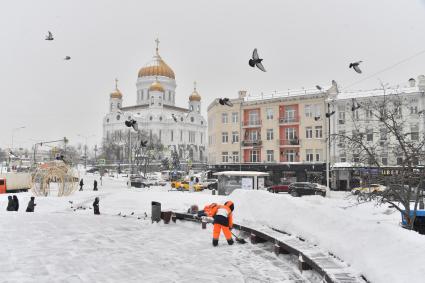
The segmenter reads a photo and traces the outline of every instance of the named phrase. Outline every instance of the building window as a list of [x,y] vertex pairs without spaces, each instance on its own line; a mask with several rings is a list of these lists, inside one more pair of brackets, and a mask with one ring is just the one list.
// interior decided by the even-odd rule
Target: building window
[[250,141],[257,141],[259,139],[258,134],[258,132],[256,131],[250,131],[248,136]]
[[345,147],[345,130],[339,130],[338,133],[339,136],[338,141],[338,146],[341,147]]
[[232,153],[232,157],[233,163],[238,163],[239,161],[239,152],[235,151],[233,152]]
[[251,150],[250,153],[250,162],[260,162],[260,155],[258,150]]
[[163,118],[162,117],[161,115],[159,118],[159,119],[161,122]]
[[175,131],[171,130],[170,137],[171,137],[171,141],[173,141],[174,137],[174,132]]
[[287,162],[295,162],[296,158],[296,151],[292,149],[288,150],[285,150],[284,154],[285,154],[286,163]]
[[315,157],[316,157],[315,160],[316,162],[320,162],[321,161],[322,151],[321,149],[316,149],[315,152],[316,150]]
[[108,117],[106,120],[106,121],[108,124],[110,120],[109,119]]
[[309,118],[313,117],[313,112],[312,105],[308,104],[307,103],[304,107],[305,118],[306,117],[311,117]]
[[359,163],[360,159],[359,161],[359,154],[353,154],[353,162],[355,163]]
[[228,133],[226,132],[222,132],[222,143],[228,143]]
[[120,115],[117,115],[116,118],[116,120],[120,120]]
[[315,104],[314,107],[315,113],[315,117],[319,117],[320,119],[321,115],[321,105],[319,104]]
[[274,139],[273,134],[273,129],[267,129],[266,135],[266,139],[268,140],[272,140]]
[[236,112],[232,112],[232,123],[236,124],[237,122],[238,124],[238,113]]
[[203,144],[203,133],[200,133],[200,144]]
[[193,105],[190,105],[190,111],[193,111]]
[[346,162],[346,157],[340,157],[340,162]]
[[239,133],[237,131],[233,131],[232,134],[232,143],[238,143],[239,141]]
[[345,107],[344,105],[340,105],[339,107],[338,105],[338,124],[345,124]]
[[288,122],[292,122],[296,121],[296,119],[295,114],[296,116],[296,111],[294,106],[287,106],[285,109],[285,120]]
[[150,115],[149,120],[152,121],[153,119],[152,115],[151,117]]
[[180,130],[180,141],[183,141],[183,130]]
[[354,112],[354,118],[355,120],[359,120],[359,112],[360,111],[356,110]]
[[314,161],[313,156],[313,150],[311,149],[307,149],[306,152],[306,161],[308,162],[312,162]]
[[189,131],[189,143],[196,143],[196,138],[195,140],[196,136],[196,132],[194,131]]
[[381,128],[380,131],[380,140],[382,141],[387,140],[387,129],[385,128]]
[[366,140],[369,141],[373,141],[373,129],[367,129],[366,132]]
[[382,160],[382,165],[388,165],[388,158],[386,157],[382,157],[381,162]]
[[306,138],[309,139],[313,138],[313,131],[312,127],[306,127]]
[[228,159],[229,155],[228,157],[228,152],[222,152],[222,162],[224,163],[228,163],[229,161],[229,157]]
[[151,105],[154,105],[154,96],[151,96]]
[[227,124],[228,122],[228,114],[226,113],[222,113],[222,122],[223,124]]
[[367,119],[371,119],[373,117],[373,113],[372,110],[368,109],[364,110],[366,111],[366,117]]
[[416,106],[411,106],[410,109],[410,113],[413,114],[417,114],[418,112],[418,107]]
[[159,140],[161,143],[162,134],[162,130],[159,130]]
[[193,124],[194,121],[194,117],[191,117],[190,119]]
[[260,120],[259,119],[259,114],[258,110],[251,110],[250,112],[249,110],[248,116],[249,124],[252,125],[258,125]]
[[315,138],[322,138],[322,126],[316,126],[315,129]]
[[268,150],[266,151],[267,155],[267,162],[274,162],[274,150]]
[[420,140],[419,139],[419,129],[418,125],[411,125],[411,140],[416,141]]
[[285,128],[285,136],[286,140],[292,140],[297,139],[296,132],[295,128]]
[[267,108],[266,111],[266,119],[268,120],[272,120],[273,118],[273,109],[271,108]]
[[403,162],[403,158],[401,157],[397,157],[397,165],[402,165]]

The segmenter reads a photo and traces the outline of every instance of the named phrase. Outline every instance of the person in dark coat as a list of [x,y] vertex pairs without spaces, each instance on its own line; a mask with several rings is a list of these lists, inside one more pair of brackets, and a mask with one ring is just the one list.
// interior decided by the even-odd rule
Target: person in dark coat
[[14,202],[12,196],[8,196],[8,200],[7,211],[12,211],[16,210],[14,208]]
[[35,197],[31,197],[30,201],[29,202],[27,207],[26,212],[34,212],[34,207],[37,205],[33,202],[35,201]]
[[95,180],[94,179],[94,184],[93,189],[94,191],[98,191],[97,185],[98,185],[97,181]]
[[13,195],[13,202],[14,206],[12,207],[14,207],[14,211],[18,211],[19,209],[19,201],[16,195]]
[[83,191],[83,187],[84,183],[83,184],[83,179],[81,179],[79,184],[80,186],[80,187],[79,191]]
[[96,197],[94,202],[93,203],[94,213],[95,215],[99,215],[100,214],[99,207],[99,197]]

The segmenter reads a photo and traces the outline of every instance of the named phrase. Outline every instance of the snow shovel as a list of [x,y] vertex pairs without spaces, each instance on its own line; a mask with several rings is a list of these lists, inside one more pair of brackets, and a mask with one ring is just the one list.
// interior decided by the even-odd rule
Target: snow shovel
[[246,243],[245,239],[237,237],[231,230],[231,234],[234,236],[236,241],[241,244],[246,244],[247,242]]

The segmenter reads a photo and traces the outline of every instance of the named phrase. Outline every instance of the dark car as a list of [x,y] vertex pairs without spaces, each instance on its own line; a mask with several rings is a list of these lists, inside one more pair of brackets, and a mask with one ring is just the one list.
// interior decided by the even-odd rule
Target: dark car
[[141,188],[150,187],[151,185],[151,183],[145,178],[139,175],[131,175],[130,177],[131,185],[132,187]]
[[288,192],[289,192],[289,185],[292,183],[288,181],[284,181],[277,185],[273,185],[267,188],[268,191],[273,193]]
[[326,196],[326,191],[325,189],[320,187],[316,184],[311,183],[307,182],[296,182],[289,185],[289,188],[288,193],[295,197],[299,197],[305,195],[317,195]]

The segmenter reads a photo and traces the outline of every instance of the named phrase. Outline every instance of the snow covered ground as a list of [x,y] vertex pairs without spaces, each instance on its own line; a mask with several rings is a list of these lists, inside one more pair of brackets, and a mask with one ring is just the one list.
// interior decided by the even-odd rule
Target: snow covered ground
[[[0,267],[0,282],[320,282],[318,276],[313,272],[299,272],[289,256],[275,256],[271,250],[272,245],[241,245],[236,243],[232,246],[228,246],[226,240],[221,238],[219,247],[214,248],[211,243],[211,224],[206,230],[202,230],[199,224],[182,221],[168,224],[158,223],[151,224],[149,217],[145,219],[145,211],[150,215],[151,200],[160,201],[163,209],[185,210],[194,203],[201,205],[214,201],[222,202],[226,198],[219,196],[213,196],[209,193],[168,192],[169,187],[146,189],[127,189],[123,180],[117,179],[105,178],[99,192],[91,192],[92,176],[85,176],[85,191],[76,193],[72,196],[60,198],[54,197],[36,198],[37,205],[34,213],[24,213],[26,206],[31,194],[27,193],[18,194],[20,201],[20,212],[6,212],[7,195],[0,195],[0,225],[2,233],[2,247],[0,251],[0,258],[4,259]],[[95,196],[100,196],[100,216],[95,216],[90,208]],[[81,206],[87,209],[74,209]],[[118,216],[118,212],[127,217]]]
[[[31,194],[19,194],[22,209],[17,213],[5,211],[7,195],[0,195],[0,226],[2,230],[3,247],[0,251],[0,258],[7,258],[6,263],[0,265],[0,282],[6,278],[8,282],[43,282],[47,281],[84,282],[100,281],[105,282],[170,282],[317,282],[317,275],[311,272],[300,274],[293,263],[283,256],[277,257],[266,248],[249,244],[228,246],[222,238],[218,248],[211,247],[211,226],[202,231],[198,225],[182,221],[177,224],[151,224],[149,219],[143,219],[145,212],[149,214],[152,200],[161,202],[163,210],[184,211],[193,204],[201,206],[213,202],[223,203],[227,198],[235,202],[234,220],[238,223],[256,227],[263,225],[279,229],[302,237],[308,241],[319,245],[322,250],[333,252],[372,282],[425,282],[425,237],[399,227],[400,215],[393,209],[383,206],[376,207],[371,203],[356,205],[355,200],[344,193],[332,192],[332,197],[309,196],[294,198],[286,194],[273,194],[262,191],[236,191],[228,197],[211,195],[209,190],[201,193],[169,192],[170,187],[158,187],[150,189],[126,189],[125,180],[105,177],[98,193],[91,191],[93,175],[86,175],[85,179],[85,191],[63,198],[48,197],[36,199],[37,206],[34,215],[23,212]],[[95,196],[99,196],[101,216],[94,216],[90,208]],[[87,208],[73,211],[79,205]],[[73,208],[70,207],[69,199],[73,201]],[[128,217],[119,217],[118,212]]]

